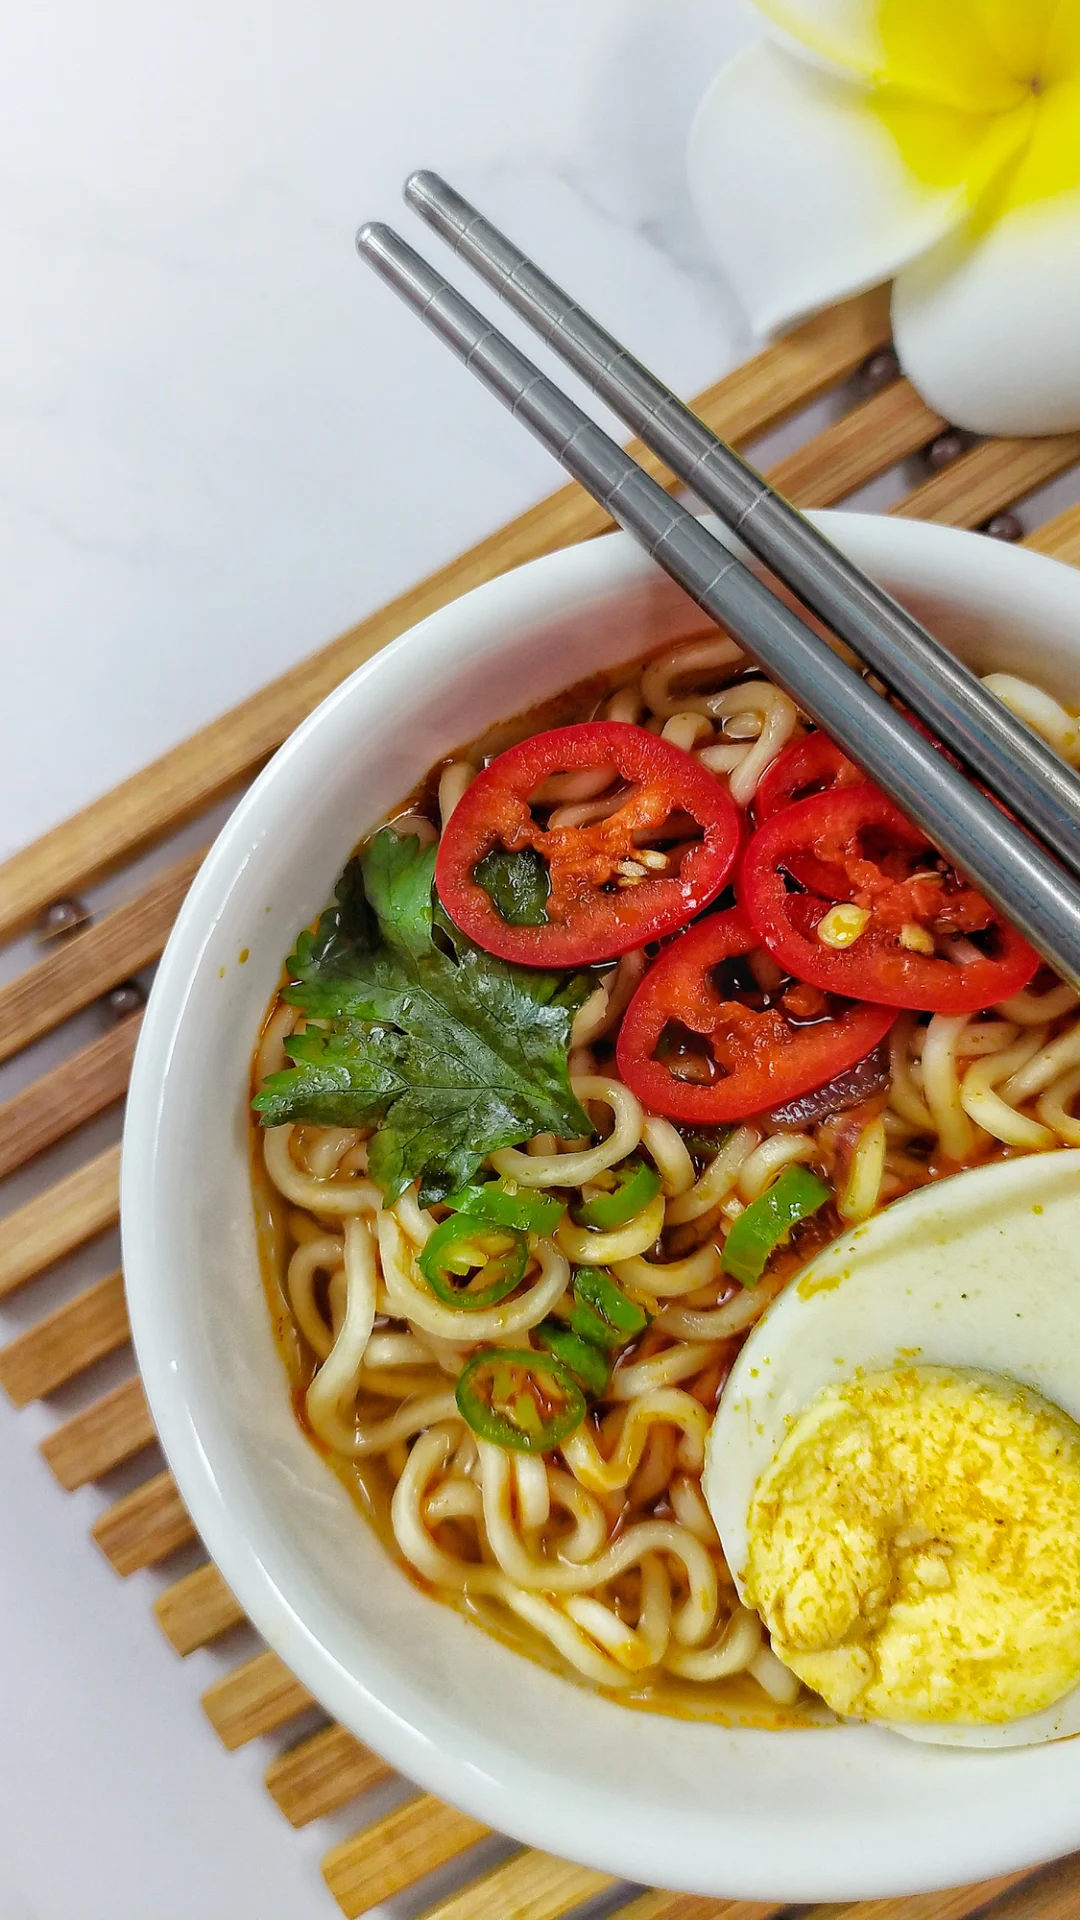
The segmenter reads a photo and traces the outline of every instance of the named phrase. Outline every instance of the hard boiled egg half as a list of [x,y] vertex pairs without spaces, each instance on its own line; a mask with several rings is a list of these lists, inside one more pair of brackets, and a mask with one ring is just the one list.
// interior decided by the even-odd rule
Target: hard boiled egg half
[[761,1613],[777,1655],[844,1717],[873,1721],[917,1740],[983,1747],[1032,1744],[1080,1732],[1080,1150],[999,1162],[919,1190],[831,1244],[781,1294],[751,1334],[731,1374],[709,1440],[703,1485],[740,1598]]

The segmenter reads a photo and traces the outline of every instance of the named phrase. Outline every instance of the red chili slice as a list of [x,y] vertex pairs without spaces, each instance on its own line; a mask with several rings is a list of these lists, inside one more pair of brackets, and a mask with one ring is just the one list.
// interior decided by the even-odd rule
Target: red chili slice
[[[740,840],[740,818],[726,788],[690,754],[638,726],[597,720],[534,735],[495,758],[476,778],[454,810],[440,843],[435,882],[441,901],[455,923],[482,948],[512,962],[545,967],[573,966],[610,958],[668,934],[688,922],[719,894],[733,868]],[[585,827],[544,828],[533,816],[529,799],[554,772],[612,766],[629,788],[621,805],[606,818]],[[532,849],[544,862],[548,883],[544,925],[512,925],[500,915],[491,896],[474,876],[478,863],[497,848],[513,853]],[[688,824],[701,835],[673,851],[666,871],[639,858],[657,840],[681,835]]]
[[[786,970],[821,990],[888,1005],[959,1014],[977,1011],[1017,992],[1031,979],[1040,964],[1037,954],[979,894],[940,862],[924,836],[874,786],[867,785],[819,794],[782,810],[758,829],[745,850],[738,883],[739,898],[762,943]],[[869,912],[869,919],[853,944],[839,950],[823,942],[816,932],[834,897],[788,891],[787,875],[794,873],[799,857],[810,852],[848,877],[844,898]],[[913,929],[933,935],[978,934],[987,946],[976,956],[957,964],[941,955],[909,950],[900,935]]]
[[[865,783],[865,776],[831,739],[821,731],[813,731],[787,745],[760,780],[752,802],[755,817],[759,825],[796,802],[817,792],[832,791]],[[801,885],[832,900],[845,898],[846,878],[843,871],[828,867],[812,850],[792,853],[791,874]]]
[[[649,1108],[680,1120],[707,1123],[739,1120],[779,1105],[828,1082],[863,1059],[881,1041],[897,1017],[896,1009],[846,1000],[833,1012],[819,994],[810,1019],[800,1022],[780,1004],[757,1008],[724,991],[714,975],[721,963],[759,948],[760,938],[742,912],[736,909],[712,915],[673,942],[650,969],[624,1014],[616,1047],[620,1076]],[[665,1038],[683,1028],[702,1039],[705,1048],[688,1056],[701,1079],[680,1078],[678,1058],[665,1054]]]
[[760,779],[753,800],[754,816],[760,825],[786,807],[812,794],[865,783],[865,776],[824,732],[811,731],[784,748]]

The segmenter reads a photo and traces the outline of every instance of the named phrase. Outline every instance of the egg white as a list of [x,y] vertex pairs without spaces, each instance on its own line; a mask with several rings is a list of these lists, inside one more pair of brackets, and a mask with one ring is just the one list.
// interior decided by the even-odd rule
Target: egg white
[[[708,1442],[702,1486],[740,1596],[748,1551],[747,1520],[754,1486],[774,1457],[792,1421],[823,1387],[865,1372],[910,1364],[951,1366],[1001,1375],[1031,1387],[1080,1422],[1080,1151],[1059,1151],[993,1164],[916,1191],[829,1245],[777,1299],[750,1335],[729,1378]],[[1080,1732],[1079,1686],[1047,1710],[999,1726],[879,1722],[918,1742],[985,1747],[1030,1745]]]

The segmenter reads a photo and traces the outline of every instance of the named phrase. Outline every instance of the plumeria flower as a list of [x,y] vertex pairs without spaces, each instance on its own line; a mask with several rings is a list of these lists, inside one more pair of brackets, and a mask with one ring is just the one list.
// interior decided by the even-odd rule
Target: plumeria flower
[[815,309],[893,276],[894,339],[905,371],[936,412],[978,433],[1032,434],[1080,427],[1080,0],[754,0],[768,33],[719,74],[700,108],[690,139],[690,183],[701,219],[757,331],[775,333]]

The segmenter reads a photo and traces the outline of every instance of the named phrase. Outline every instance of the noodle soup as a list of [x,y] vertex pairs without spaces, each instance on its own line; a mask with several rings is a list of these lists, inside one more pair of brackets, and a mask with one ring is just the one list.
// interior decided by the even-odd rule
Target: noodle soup
[[[701,1486],[708,1434],[742,1341],[796,1272],[836,1234],[912,1190],[996,1157],[1079,1144],[1080,1028],[1074,992],[1050,976],[1027,947],[725,636],[710,633],[627,670],[612,684],[585,683],[443,763],[350,864],[333,905],[297,944],[256,1051],[256,1185],[272,1308],[299,1419],[412,1577],[433,1595],[564,1674],[634,1705],[721,1719],[806,1720],[821,1710],[770,1648],[757,1613],[740,1602]],[[1071,758],[1077,749],[1073,718],[1037,687],[996,675],[994,689]]]

